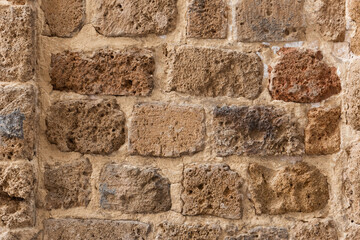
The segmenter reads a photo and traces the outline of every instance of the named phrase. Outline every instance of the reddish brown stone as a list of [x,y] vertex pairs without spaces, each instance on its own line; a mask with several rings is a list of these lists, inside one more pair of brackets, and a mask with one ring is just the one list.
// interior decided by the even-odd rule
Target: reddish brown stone
[[271,74],[271,81],[269,87],[271,96],[276,100],[282,100],[288,102],[308,103],[319,102],[333,95],[338,94],[341,90],[340,80],[336,73],[336,68],[328,66],[323,59],[323,54],[319,51],[315,52],[311,50],[300,50],[293,48],[284,48],[279,51],[280,59],[274,68]]

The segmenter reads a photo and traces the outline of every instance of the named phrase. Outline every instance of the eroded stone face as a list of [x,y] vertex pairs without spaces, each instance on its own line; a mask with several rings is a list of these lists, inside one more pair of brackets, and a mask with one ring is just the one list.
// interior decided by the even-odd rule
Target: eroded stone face
[[306,26],[304,12],[304,0],[272,0],[264,1],[244,0],[239,2],[236,8],[236,24],[238,37],[238,41],[247,42],[278,41],[295,41],[305,39],[305,28]]
[[340,80],[336,73],[337,69],[329,66],[327,64],[323,59],[323,54],[319,51],[315,52],[311,50],[300,50],[293,48],[282,48],[278,53],[280,54],[280,58],[278,61],[271,74],[271,79],[269,89],[272,98],[276,100],[282,100],[287,102],[310,103],[319,102],[330,97],[331,96],[337,94],[341,91],[341,85]]
[[175,27],[177,15],[176,0],[158,0],[150,2],[146,0],[122,0],[118,1],[114,0],[106,0],[100,1],[94,0],[92,4],[94,9],[92,23],[96,30],[101,34],[108,37],[131,36],[141,36],[149,34],[153,34],[162,35],[171,32]]
[[360,110],[359,106],[360,102],[360,93],[359,89],[360,79],[360,61],[358,60],[353,60],[353,61],[350,65],[347,83],[346,82],[346,87],[344,97],[344,101],[346,113],[346,117],[347,123],[348,124],[356,130],[359,131],[360,129]]
[[360,8],[360,2],[356,0],[350,0],[348,9],[349,9],[350,16],[355,23],[356,23],[357,27],[355,34],[352,38],[351,41],[351,48],[352,52],[358,55],[360,54],[360,16],[359,12]]
[[307,154],[315,154],[319,155],[324,154],[332,154],[338,152],[340,149],[340,130],[339,125],[341,114],[340,108],[327,109],[323,108],[317,108],[311,109],[308,113],[308,122],[307,126],[305,130],[305,148]]
[[206,48],[184,47],[179,47],[175,49],[172,66],[173,67],[170,85],[171,90],[197,96],[210,97],[224,96],[235,97],[243,97],[253,99],[258,97],[262,89],[263,69],[263,65],[261,59],[254,53],[244,53],[228,50],[223,50]]
[[187,36],[193,38],[222,39],[227,37],[228,13],[227,14],[228,9],[226,1],[222,0],[192,0],[189,5],[187,12]]
[[220,239],[222,231],[219,225],[212,225],[190,224],[175,224],[167,222],[163,222],[157,226],[157,231],[156,240],[169,240],[167,239],[176,240],[190,240],[188,239],[195,240],[216,240]]
[[156,103],[144,103],[135,105],[133,111],[129,131],[129,150],[131,154],[137,154],[147,156],[172,157],[178,157],[182,155],[194,153],[200,151],[204,148],[204,142],[205,130],[204,121],[205,117],[203,108],[184,105],[179,105]]
[[293,235],[295,240],[310,240],[308,239],[315,240],[336,240],[338,239],[337,230],[334,222],[330,220],[320,221],[318,220],[314,220],[307,223],[301,223],[296,226],[293,231],[294,233]]
[[44,240],[76,239],[79,240],[96,240],[100,239],[115,240],[124,239],[129,240],[133,240],[148,239],[148,234],[150,230],[150,225],[141,222],[135,221],[120,221],[102,220],[90,219],[86,220],[78,219],[49,219],[44,221]]
[[33,12],[29,6],[18,6],[0,5],[0,30],[1,34],[0,45],[0,81],[5,82],[14,82],[12,81],[23,82],[34,79],[34,30],[33,32],[34,24]]
[[70,100],[57,102],[50,107],[46,119],[47,129],[46,133],[49,141],[57,146],[59,150],[67,152],[72,151],[79,152],[84,154],[89,153],[106,155],[118,150],[125,141],[125,117],[119,106],[115,100]]
[[287,240],[289,239],[289,235],[287,229],[283,228],[269,227],[257,227],[253,229],[252,229],[247,233],[246,234],[242,234],[236,237],[226,237],[225,240]]
[[55,90],[66,91],[70,91],[82,94],[92,94],[115,95],[125,96],[129,95],[142,96],[146,96],[151,93],[153,86],[153,74],[155,70],[155,62],[151,51],[147,50],[131,49],[121,51],[103,50],[96,51],[89,55],[83,52],[66,52],[52,55],[51,62],[51,72],[50,70],[51,83]]
[[81,30],[85,20],[85,0],[47,0],[41,2],[41,8],[44,14],[45,20],[43,34],[48,36],[67,37],[72,37],[76,33]]
[[267,214],[274,215],[292,212],[298,212],[307,213],[322,209],[326,206],[329,198],[329,189],[327,179],[318,169],[303,162],[299,162],[295,164],[275,170],[267,168],[258,164],[250,164],[248,170],[249,174],[251,199],[255,207],[256,214]]
[[219,156],[226,156],[235,154],[240,155],[296,155],[304,153],[304,137],[298,123],[292,119],[290,115],[286,114],[284,110],[269,106],[239,107],[233,106],[231,107],[216,107],[213,113],[213,123],[215,135],[215,147],[216,151]]
[[242,179],[236,172],[232,171],[228,165],[224,164],[201,164],[197,165],[190,165],[185,167],[184,174],[183,185],[184,189],[181,196],[183,203],[182,213],[189,216],[200,215],[209,215],[233,219],[240,219],[242,216],[242,195],[241,193]]
[[101,207],[105,209],[122,211],[126,213],[156,213],[170,210],[171,206],[170,185],[169,180],[158,173],[156,169],[150,168],[140,168],[128,165],[109,164],[106,165],[101,174],[99,188],[101,197],[100,202]]
[[91,188],[90,181],[91,176],[92,172],[92,167],[90,161],[87,159],[81,159],[67,164],[63,164],[59,162],[54,165],[45,165],[44,180],[45,188],[47,193],[46,198],[46,206],[49,210],[54,209],[62,208],[67,208],[83,206],[87,206],[90,201]]
[[20,231],[10,231],[3,234],[1,240],[41,240],[41,231],[35,230],[22,230]]

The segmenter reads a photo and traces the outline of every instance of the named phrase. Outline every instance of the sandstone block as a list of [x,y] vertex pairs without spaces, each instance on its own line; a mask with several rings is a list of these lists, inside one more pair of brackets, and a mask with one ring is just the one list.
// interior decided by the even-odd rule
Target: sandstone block
[[193,38],[223,39],[227,37],[228,11],[227,5],[226,1],[222,0],[192,0],[189,4],[187,12],[187,36]]
[[182,184],[184,189],[181,196],[183,203],[182,213],[189,216],[200,215],[209,215],[233,219],[240,219],[242,216],[242,195],[241,193],[242,179],[236,172],[232,171],[228,165],[224,164],[201,164],[199,165],[190,165],[185,167],[184,172],[184,176]]
[[347,233],[346,233],[344,238],[342,239],[347,240],[360,240],[360,227],[359,229],[358,225],[354,225],[346,229],[347,231]]
[[17,81],[22,82],[28,81],[33,79],[34,75],[34,20],[33,13],[30,6],[18,6],[0,5],[0,30],[1,34],[0,45],[0,81],[9,82]]
[[195,153],[204,149],[204,144],[205,129],[204,122],[205,117],[203,108],[183,105],[179,105],[156,103],[143,103],[134,106],[132,117],[129,130],[129,150],[131,154],[136,154],[148,156],[169,157],[178,157],[182,155]]
[[292,212],[300,212],[307,213],[322,209],[326,206],[329,198],[329,189],[327,179],[318,169],[303,162],[299,162],[295,164],[275,170],[267,168],[258,164],[250,164],[248,170],[250,178],[250,191],[253,204],[254,202],[256,214],[269,214],[274,215]]
[[188,239],[195,240],[219,240],[222,232],[221,227],[217,225],[187,224],[175,224],[167,222],[163,222],[157,226],[157,233],[156,240],[169,240],[167,239],[176,240],[190,240]]
[[8,0],[8,2],[9,2],[16,5],[24,5],[29,1],[27,0]]
[[300,50],[293,48],[284,48],[279,51],[280,58],[273,70],[271,74],[271,81],[269,87],[270,94],[274,100],[282,100],[287,102],[308,103],[319,102],[330,97],[331,96],[337,94],[341,91],[341,86],[339,77],[337,76],[335,67],[330,67],[323,59],[323,54],[319,51],[315,52],[311,50]]
[[85,0],[47,0],[41,2],[41,8],[44,14],[45,23],[43,34],[48,36],[67,37],[72,37],[76,33],[81,30],[85,20]]
[[89,153],[106,155],[118,150],[125,141],[125,117],[119,106],[115,100],[70,100],[68,101],[61,101],[54,104],[49,109],[46,119],[47,129],[46,133],[49,141],[54,144],[62,151],[67,152],[72,151],[79,152],[84,154]]
[[349,10],[350,16],[355,23],[357,27],[355,34],[351,39],[351,48],[352,52],[358,55],[360,54],[360,16],[359,12],[360,6],[360,2],[356,0],[350,0],[349,3]]
[[135,1],[131,0],[124,0],[120,1],[108,0],[101,1],[93,0],[93,6],[94,12],[92,22],[96,30],[101,34],[109,37],[132,36],[141,36],[149,34],[163,35],[172,31],[175,27],[177,15],[177,9],[176,4],[177,0],[159,0],[155,1],[139,0]]
[[159,174],[156,169],[150,168],[140,168],[128,165],[109,164],[106,165],[101,174],[100,181],[100,191],[101,197],[100,204],[102,208],[112,210],[117,210],[129,213],[155,213],[167,211],[171,209],[170,181]]
[[360,101],[360,93],[358,89],[359,89],[360,79],[360,61],[358,60],[354,60],[350,65],[349,70],[344,97],[344,100],[346,112],[346,116],[347,124],[348,124],[356,130],[359,131],[360,129],[360,111],[359,107]]
[[23,230],[19,231],[7,232],[6,233],[0,236],[0,239],[3,240],[41,240],[41,232],[40,232],[36,230]]
[[36,92],[34,87],[30,84],[0,83],[0,139],[1,143],[0,148],[0,160],[15,160],[24,159],[31,160],[34,154],[36,125],[35,120],[35,112]]
[[141,222],[135,221],[117,221],[105,220],[89,219],[85,220],[81,219],[49,219],[44,221],[44,240],[61,240],[65,239],[88,240],[96,240],[100,239],[115,240],[123,239],[129,240],[133,240],[148,239],[148,234],[150,230],[150,225]]
[[153,74],[155,70],[155,62],[151,51],[147,50],[131,49],[121,51],[101,50],[93,52],[90,56],[83,52],[66,52],[52,55],[50,76],[52,85],[55,90],[75,92],[81,94],[92,94],[115,95],[126,95],[145,96],[149,95],[153,87]]
[[235,154],[240,155],[297,155],[304,153],[304,137],[298,123],[288,114],[282,109],[269,106],[254,106],[250,107],[244,106],[240,107],[234,106],[230,107],[216,107],[213,113],[213,121],[215,144],[215,150],[219,156],[226,156]]
[[45,189],[47,193],[46,198],[46,206],[49,210],[54,209],[62,208],[67,208],[83,206],[87,206],[90,201],[91,187],[90,180],[92,172],[92,167],[90,161],[87,159],[82,159],[66,164],[57,163],[54,165],[45,165],[44,179]]
[[262,90],[263,70],[263,65],[261,59],[254,53],[244,53],[228,50],[222,50],[206,48],[186,47],[175,48],[175,52],[172,65],[172,76],[170,85],[171,90],[196,96],[211,97],[223,96],[236,97],[243,97],[251,99],[257,98]]
[[293,231],[294,233],[294,239],[299,240],[309,240],[307,239],[316,240],[336,240],[338,239],[337,230],[334,222],[330,220],[321,221],[317,220],[314,220],[307,223],[303,223],[299,224],[295,227]]
[[269,227],[257,227],[253,229],[252,229],[247,233],[246,234],[242,234],[236,237],[226,237],[225,240],[287,240],[289,239],[289,235],[287,229],[283,228]]
[[[351,50],[354,54],[359,55],[360,55],[360,28],[358,29],[357,29],[354,35],[351,39],[350,44]],[[360,23],[359,24],[360,26]]]
[[304,0],[298,0],[294,1],[290,0],[272,0],[264,1],[244,0],[239,2],[236,8],[236,24],[238,36],[238,41],[249,42],[276,41],[295,41],[305,39],[305,30],[306,26],[304,12]]

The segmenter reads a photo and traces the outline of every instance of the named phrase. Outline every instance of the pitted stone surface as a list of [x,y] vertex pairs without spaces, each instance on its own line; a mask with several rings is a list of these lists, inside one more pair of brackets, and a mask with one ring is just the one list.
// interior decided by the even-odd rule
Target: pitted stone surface
[[292,212],[300,212],[307,213],[322,209],[326,206],[329,199],[329,188],[327,179],[318,169],[303,162],[298,162],[298,163],[276,170],[267,168],[258,164],[250,164],[248,169],[250,180],[250,187],[251,199],[254,204],[256,214],[267,214],[274,215]]
[[172,79],[170,84],[171,90],[196,96],[211,97],[223,96],[236,97],[243,97],[251,99],[257,98],[262,90],[263,70],[263,65],[261,59],[254,53],[244,53],[228,50],[223,50],[207,48],[187,47],[179,47],[175,49],[173,61]]
[[204,146],[205,128],[204,123],[205,117],[203,108],[184,105],[180,105],[156,103],[145,103],[135,105],[134,107],[129,130],[129,150],[131,154],[137,154],[147,156],[172,157],[178,157],[182,155],[195,153],[203,150]]
[[45,24],[43,34],[48,36],[67,37],[72,37],[76,33],[81,30],[85,20],[85,0],[46,0],[41,2],[41,8],[44,14],[45,20]]
[[201,164],[197,165],[187,165],[184,170],[183,186],[184,188],[181,197],[183,204],[182,213],[189,216],[202,215],[209,215],[233,219],[240,219],[242,216],[242,193],[241,195],[242,178],[236,172],[232,171],[228,165],[224,164]]
[[238,38],[238,41],[247,42],[278,41],[295,41],[305,39],[305,30],[306,26],[304,12],[304,0],[272,0],[264,1],[244,0],[239,2],[236,8],[236,22]]
[[314,220],[307,223],[302,223],[297,225],[293,231],[294,233],[294,239],[299,240],[336,240],[338,239],[337,229],[334,222],[331,220],[320,221],[318,220]]
[[44,180],[45,188],[47,193],[45,201],[47,209],[51,210],[52,209],[77,207],[82,206],[87,206],[90,201],[91,187],[90,180],[92,172],[92,167],[90,161],[87,159],[81,159],[67,164],[63,164],[58,162],[54,165],[45,164]]
[[97,239],[116,240],[122,239],[131,240],[142,240],[149,239],[148,234],[150,231],[150,225],[136,221],[118,221],[104,220],[90,219],[86,220],[80,219],[49,219],[44,221],[44,240],[63,240],[67,239],[86,240],[99,240]]
[[33,13],[30,6],[16,6],[0,5],[0,30],[1,34],[0,43],[0,81],[5,82],[14,82],[12,81],[23,82],[33,80],[34,76],[34,30],[33,32],[34,24],[34,20]]
[[287,240],[289,239],[289,235],[287,229],[283,228],[269,227],[257,227],[253,229],[252,229],[247,233],[246,234],[242,234],[236,237],[226,237],[225,240]]
[[66,91],[71,91],[82,94],[86,94],[125,95],[146,96],[151,93],[153,86],[153,74],[155,70],[155,62],[151,51],[147,50],[133,49],[127,49],[122,51],[100,50],[92,53],[92,55],[87,55],[83,52],[66,52],[52,55],[51,64],[51,83],[55,90]]
[[187,12],[187,36],[193,38],[221,39],[226,38],[227,36],[228,15],[227,10],[228,12],[227,2],[223,0],[192,0],[189,5]]
[[170,210],[171,206],[170,185],[169,180],[158,173],[156,169],[150,168],[140,168],[128,165],[110,164],[106,165],[101,174],[100,181],[100,196],[101,194],[100,204],[102,208],[110,210],[118,210],[127,213],[156,213]]
[[337,94],[341,91],[341,86],[339,77],[337,75],[337,69],[334,67],[330,67],[323,59],[323,54],[319,51],[315,52],[311,50],[300,50],[293,48],[283,48],[278,52],[280,55],[280,60],[278,61],[271,74],[271,81],[269,87],[270,93],[273,99],[278,100],[282,100],[287,102],[310,103],[319,102],[330,97],[331,96]]
[[215,136],[215,150],[219,156],[226,156],[235,154],[240,155],[297,155],[304,153],[304,137],[299,125],[291,116],[281,109],[269,106],[257,106],[249,107],[245,106],[241,107],[234,106],[230,107],[216,107],[213,113],[213,120]]
[[346,86],[344,97],[344,103],[346,112],[346,116],[347,124],[354,128],[355,130],[359,131],[360,129],[360,110],[359,106],[360,102],[360,93],[359,89],[360,79],[360,60],[354,60],[350,65],[349,69],[348,80]]
[[188,239],[195,240],[219,240],[222,232],[222,230],[219,225],[186,224],[175,224],[167,222],[163,222],[157,226],[157,231],[156,240],[169,240],[167,239],[176,240],[190,240]]
[[356,26],[356,31],[354,35],[351,39],[351,49],[353,53],[359,55],[360,53],[360,16],[359,12],[360,6],[360,2],[356,0],[350,0],[349,3],[349,7],[348,7],[351,19],[355,22]]
[[125,117],[119,106],[115,100],[68,100],[57,102],[50,107],[46,119],[47,130],[46,132],[48,140],[55,145],[62,151],[68,152],[71,151],[79,152],[84,154],[89,153],[106,155],[118,150],[125,141]]
[[115,0],[102,0],[104,1],[93,0],[93,4],[94,12],[92,22],[96,30],[101,34],[108,37],[131,36],[141,36],[151,34],[163,35],[172,31],[175,27],[177,15],[177,8],[176,6],[177,0],[158,0],[154,1],[140,0],[123,0],[119,1]]

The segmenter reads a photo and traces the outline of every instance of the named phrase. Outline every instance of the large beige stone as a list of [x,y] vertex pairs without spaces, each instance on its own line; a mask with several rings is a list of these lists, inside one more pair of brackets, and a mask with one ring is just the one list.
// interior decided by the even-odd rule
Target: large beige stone
[[289,239],[289,235],[287,229],[283,228],[269,227],[258,227],[251,229],[248,233],[239,235],[240,236],[234,237],[226,237],[225,240],[287,240]]
[[360,2],[357,0],[350,0],[349,3],[349,7],[348,7],[351,19],[355,22],[356,26],[356,30],[354,35],[351,39],[351,49],[354,54],[359,55],[360,55],[360,13],[359,15],[360,9]]
[[168,179],[160,175],[157,170],[149,167],[145,168],[140,168],[128,165],[110,164],[107,164],[101,173],[99,190],[101,195],[100,204],[103,209],[122,211],[126,213],[156,213],[170,210],[171,206],[170,183]]
[[262,90],[263,70],[263,65],[261,59],[254,53],[243,53],[235,51],[206,48],[190,47],[175,47],[172,65],[172,70],[170,86],[171,90],[196,96],[211,97],[223,96],[236,97],[243,97],[251,99],[257,98]]
[[176,224],[168,222],[163,222],[156,227],[157,231],[156,240],[191,240],[219,240],[222,233],[222,229],[218,225],[198,224]]
[[131,154],[137,154],[147,156],[172,157],[178,157],[182,155],[195,153],[204,149],[205,128],[204,123],[205,118],[203,109],[199,107],[195,107],[186,105],[179,105],[159,103],[144,103],[135,105],[133,111],[129,131],[129,150]]
[[277,169],[270,169],[258,164],[250,164],[248,170],[249,174],[251,199],[254,204],[256,214],[271,214],[269,215],[282,214],[292,212],[298,212],[307,213],[322,209],[327,205],[329,198],[329,188],[327,179],[318,169],[303,162],[298,162],[298,163]]
[[202,215],[209,215],[233,219],[240,219],[242,216],[242,192],[241,194],[242,178],[236,172],[232,171],[228,165],[224,164],[197,164],[185,166],[183,177],[183,190],[181,197],[183,204],[182,213],[189,216]]
[[115,100],[69,100],[57,102],[50,107],[46,119],[47,130],[46,132],[48,140],[55,145],[62,151],[68,152],[73,151],[83,153],[89,153],[106,155],[118,150],[125,141],[125,117],[119,106]]
[[334,221],[330,220],[318,221],[320,220],[313,220],[306,223],[300,223],[296,225],[293,230],[293,239],[300,240],[337,240],[338,238],[337,229],[335,224]]
[[355,130],[359,131],[360,129],[360,110],[359,106],[360,102],[360,93],[359,89],[360,83],[360,60],[358,60],[354,59],[350,64],[349,71],[344,94],[344,103],[345,107],[347,124],[354,128]]

